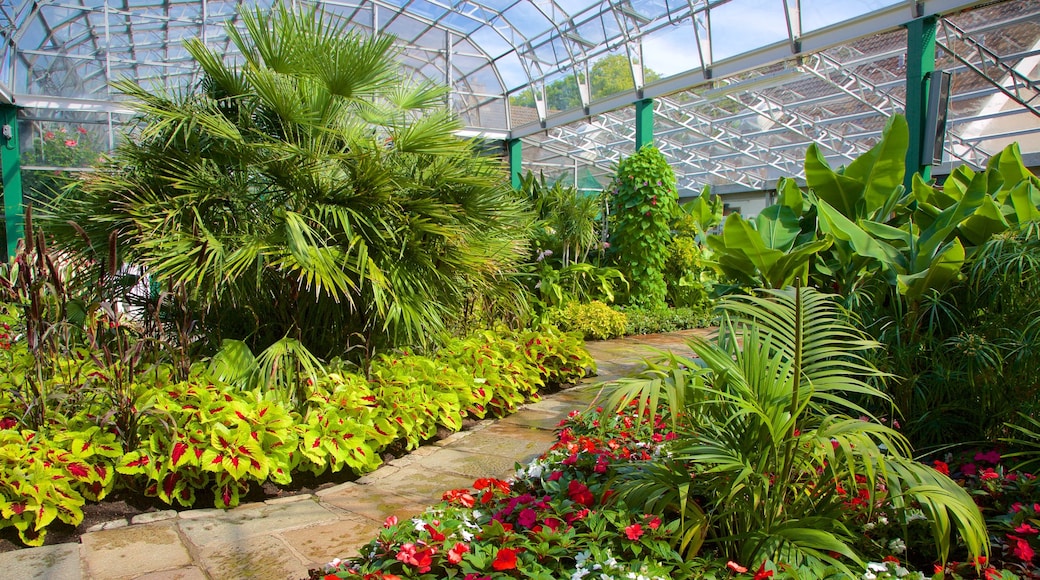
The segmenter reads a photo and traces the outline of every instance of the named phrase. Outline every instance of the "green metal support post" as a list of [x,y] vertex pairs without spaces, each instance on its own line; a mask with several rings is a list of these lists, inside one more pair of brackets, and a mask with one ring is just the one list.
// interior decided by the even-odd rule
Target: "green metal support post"
[[521,184],[522,146],[520,139],[507,140],[507,149],[510,179],[512,187],[516,190],[520,190]]
[[926,139],[932,138],[925,135],[930,74],[935,70],[936,37],[937,19],[934,15],[913,20],[906,24],[908,33],[906,67],[906,102],[905,115],[908,123],[910,135],[906,161],[906,175],[904,183],[907,189],[911,189],[913,173],[918,172],[926,182],[931,178],[931,165],[922,162],[921,153]]
[[645,99],[635,102],[636,112],[636,137],[635,150],[637,151],[647,145],[653,145],[653,99]]
[[11,260],[15,254],[18,241],[24,236],[22,186],[20,164],[20,150],[17,117],[17,107],[9,104],[0,104],[0,126],[3,130],[0,136],[0,166],[2,166],[2,175],[5,227],[6,252],[5,261]]

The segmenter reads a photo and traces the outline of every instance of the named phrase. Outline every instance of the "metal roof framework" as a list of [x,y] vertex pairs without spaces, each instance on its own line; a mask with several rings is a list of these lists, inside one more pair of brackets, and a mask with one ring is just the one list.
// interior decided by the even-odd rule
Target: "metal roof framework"
[[[299,5],[318,4],[364,31],[396,35],[402,65],[417,76],[449,83],[453,108],[467,127],[463,134],[494,139],[522,139],[526,167],[578,181],[579,172],[605,185],[614,163],[634,150],[634,101],[654,98],[654,140],[675,169],[682,190],[698,191],[705,185],[752,190],[769,189],[780,176],[800,175],[805,147],[816,141],[833,165],[846,164],[875,143],[888,116],[903,111],[905,96],[906,22],[924,16],[939,16],[937,68],[954,73],[946,160],[978,166],[1008,142],[1019,141],[1026,153],[1040,153],[1040,3],[1024,0],[986,2],[960,0],[517,0],[287,0]],[[109,81],[128,76],[147,86],[183,89],[198,81],[197,71],[183,47],[183,40],[197,36],[235,59],[223,23],[235,24],[242,4],[269,6],[273,0],[1,0],[0,11],[0,100],[24,107],[23,147],[31,150],[45,133],[77,131],[103,150],[119,138],[119,125],[131,118],[121,96],[110,91]],[[605,88],[596,82],[596,65],[604,58],[622,56],[627,66],[627,89]],[[554,110],[547,92],[565,85],[577,89],[578,104],[565,110]],[[54,169],[48,160],[36,157],[29,169]]]

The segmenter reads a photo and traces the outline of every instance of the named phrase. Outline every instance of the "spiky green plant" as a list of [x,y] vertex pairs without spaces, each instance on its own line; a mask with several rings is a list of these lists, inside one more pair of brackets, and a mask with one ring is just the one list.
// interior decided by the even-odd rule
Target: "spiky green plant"
[[152,92],[129,80],[114,84],[140,114],[140,130],[115,153],[111,162],[49,206],[48,227],[64,246],[88,258],[116,231],[121,261],[143,267],[166,285],[186,287],[200,313],[195,331],[207,333],[213,346],[222,338],[245,339],[256,353],[288,335],[322,358],[359,343],[369,351],[375,344],[428,337],[471,295],[494,295],[507,301],[513,310],[523,310],[523,294],[511,274],[526,251],[520,241],[529,220],[521,198],[509,188],[499,160],[478,154],[476,146],[453,135],[459,124],[445,105],[446,87],[408,81],[399,70],[392,37],[365,37],[322,11],[294,11],[280,4],[271,9],[252,8],[242,14],[243,29],[228,25],[228,35],[243,57],[237,63],[196,39],[184,44],[202,72],[198,88],[181,94]]
[[681,435],[671,448],[671,457],[651,468],[635,470],[623,485],[623,499],[637,507],[684,517],[683,548],[691,555],[706,544],[725,557],[752,565],[767,560],[849,571],[848,563],[862,564],[862,555],[855,550],[846,490],[865,489],[867,510],[878,500],[882,489],[897,510],[917,505],[932,519],[938,559],[947,559],[955,530],[973,556],[989,551],[984,520],[969,495],[946,476],[909,458],[909,444],[898,432],[878,422],[859,418],[867,413],[850,399],[850,395],[881,399],[886,397],[864,379],[882,374],[868,365],[862,353],[878,346],[847,322],[830,296],[807,289],[786,291],[770,290],[759,296],[730,298],[723,303],[724,320],[715,343],[695,338],[689,344],[700,360],[673,357],[651,368],[649,376],[620,383],[613,392],[614,404],[622,405],[635,398],[651,405],[663,404]]

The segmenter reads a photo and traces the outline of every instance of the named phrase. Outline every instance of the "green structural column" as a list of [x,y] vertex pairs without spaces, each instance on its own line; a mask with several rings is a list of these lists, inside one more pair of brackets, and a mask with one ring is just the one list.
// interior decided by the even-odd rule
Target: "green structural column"
[[936,34],[937,17],[931,16],[913,20],[906,24],[908,35],[906,66],[906,116],[910,133],[909,147],[907,152],[905,184],[908,190],[911,186],[913,173],[918,172],[927,181],[931,176],[931,165],[922,163],[921,152],[926,139],[932,138],[925,135],[929,76],[935,70]]
[[6,251],[5,261],[9,261],[14,255],[18,240],[24,236],[22,188],[20,165],[20,151],[18,134],[17,109],[14,105],[0,105],[0,126],[3,130],[0,140],[0,160],[2,167],[2,177],[4,206]]
[[635,148],[637,151],[644,146],[653,144],[653,99],[645,99],[635,102],[636,114],[636,139]]
[[507,140],[507,150],[509,165],[509,171],[512,187],[518,191],[521,186],[522,145],[519,139]]

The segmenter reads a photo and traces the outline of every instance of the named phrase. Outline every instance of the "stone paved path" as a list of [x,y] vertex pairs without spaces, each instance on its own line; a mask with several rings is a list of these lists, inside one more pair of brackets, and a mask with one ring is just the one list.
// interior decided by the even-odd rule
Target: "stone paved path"
[[231,510],[202,509],[145,513],[130,521],[111,522],[104,529],[83,535],[79,542],[0,553],[0,577],[22,580],[104,580],[129,579],[152,580],[297,580],[334,558],[352,555],[376,534],[387,516],[412,517],[439,500],[446,489],[469,487],[477,477],[509,478],[518,462],[524,464],[543,453],[555,440],[554,427],[572,410],[585,408],[596,400],[600,382],[626,376],[642,368],[641,361],[656,349],[688,354],[683,340],[693,334],[707,334],[698,330],[587,343],[587,347],[599,365],[599,375],[575,387],[547,397],[502,420],[481,422],[474,428],[420,448],[355,481],[307,495],[300,495],[243,505]]

